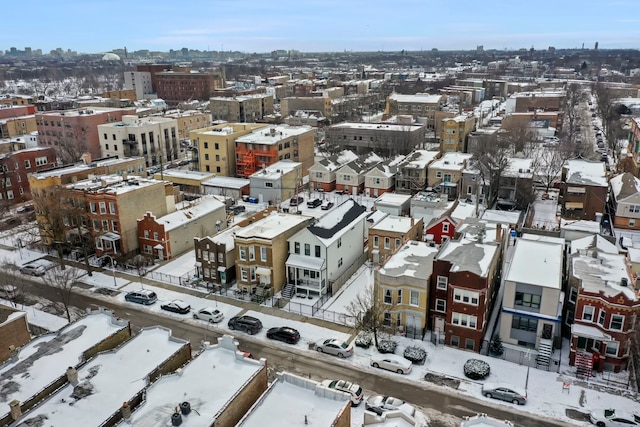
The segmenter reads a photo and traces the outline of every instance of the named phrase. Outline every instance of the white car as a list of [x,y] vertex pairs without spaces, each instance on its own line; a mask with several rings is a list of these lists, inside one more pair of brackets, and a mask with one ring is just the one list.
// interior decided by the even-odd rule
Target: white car
[[45,274],[46,270],[44,266],[36,264],[26,264],[20,267],[20,271],[21,273],[30,275],[35,276],[42,276]]
[[396,355],[390,354],[381,354],[372,356],[370,361],[370,365],[376,368],[384,369],[402,374],[409,374],[412,369],[412,362],[402,357]]
[[363,398],[363,389],[357,384],[352,383],[348,381],[342,380],[326,380],[321,382],[322,386],[340,391],[347,393],[351,396],[351,400],[352,406],[357,406],[362,402]]
[[415,415],[415,408],[411,405],[400,399],[389,396],[375,395],[377,396],[372,396],[366,401],[365,406],[366,409],[380,415],[385,411],[394,410],[400,410],[411,416]]
[[595,410],[590,413],[590,422],[599,427],[636,427],[640,426],[640,414],[635,414],[618,411],[614,409],[601,409],[599,410]]
[[221,321],[224,317],[223,313],[219,310],[215,308],[211,307],[207,307],[193,313],[193,318],[207,321],[211,323],[217,323]]
[[336,355],[341,358],[349,357],[353,355],[353,344],[348,343],[344,341],[337,339],[325,339],[319,341],[315,343],[315,347],[318,352],[331,354]]

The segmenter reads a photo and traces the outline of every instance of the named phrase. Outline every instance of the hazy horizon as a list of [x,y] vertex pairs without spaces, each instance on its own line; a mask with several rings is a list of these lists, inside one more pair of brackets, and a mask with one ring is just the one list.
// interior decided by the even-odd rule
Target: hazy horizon
[[268,3],[249,0],[238,2],[227,0],[191,0],[179,3],[162,0],[142,4],[120,0],[81,2],[77,0],[64,1],[56,3],[45,3],[26,10],[32,15],[26,16],[21,3],[11,2],[3,7],[5,19],[0,37],[0,48],[3,52],[11,47],[39,49],[46,53],[57,48],[69,49],[83,53],[97,53],[125,47],[130,51],[146,49],[154,51],[178,50],[182,48],[217,51],[266,52],[279,49],[312,52],[371,51],[470,50],[481,44],[486,50],[546,49],[550,46],[560,49],[593,48],[597,41],[600,49],[636,49],[640,47],[640,0],[582,0],[579,5],[568,5],[566,0],[543,0],[524,6],[505,5],[501,7],[465,0],[446,2],[442,0],[397,0],[390,6],[378,2],[326,0],[322,2],[294,2],[290,0]]

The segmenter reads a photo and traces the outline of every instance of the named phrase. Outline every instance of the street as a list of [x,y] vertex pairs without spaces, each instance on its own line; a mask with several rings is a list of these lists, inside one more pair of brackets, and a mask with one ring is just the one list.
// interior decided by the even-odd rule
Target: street
[[[240,349],[250,352],[255,358],[265,358],[270,367],[277,371],[287,371],[316,380],[331,378],[343,378],[360,384],[370,395],[372,391],[397,397],[417,406],[460,417],[484,413],[500,419],[510,420],[518,426],[535,427],[563,426],[567,423],[538,417],[500,404],[490,405],[483,401],[466,396],[455,391],[433,385],[427,382],[421,383],[410,382],[400,377],[392,378],[358,370],[347,361],[315,353],[310,358],[308,352],[297,349],[287,349],[264,340],[240,333],[234,333],[240,344]],[[182,321],[173,317],[159,315],[136,307],[103,300],[81,293],[77,293],[72,297],[71,304],[81,310],[103,307],[113,311],[115,315],[130,321],[134,331],[147,327],[160,325],[170,329],[175,337],[191,341],[194,352],[198,351],[203,340],[215,343],[216,338],[227,332],[219,329],[215,326],[203,322],[201,326]],[[26,293],[34,294],[53,301],[57,301],[56,291],[35,279],[31,280],[18,276],[17,280]]]

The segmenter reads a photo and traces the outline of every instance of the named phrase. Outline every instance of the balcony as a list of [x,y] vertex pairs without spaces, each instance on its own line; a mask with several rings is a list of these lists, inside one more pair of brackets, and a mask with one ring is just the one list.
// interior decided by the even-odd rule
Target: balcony
[[123,141],[121,142],[126,145],[136,145],[138,144],[136,140],[134,139],[127,139],[129,138],[121,140]]

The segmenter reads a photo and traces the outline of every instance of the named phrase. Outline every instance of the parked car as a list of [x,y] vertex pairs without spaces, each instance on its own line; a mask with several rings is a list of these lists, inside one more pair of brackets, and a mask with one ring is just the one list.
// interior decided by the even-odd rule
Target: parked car
[[310,208],[315,208],[321,205],[322,204],[322,200],[318,198],[317,198],[307,202],[307,207]]
[[14,299],[18,294],[18,288],[15,286],[10,284],[6,284],[4,285],[0,285],[0,297],[10,300]]
[[321,206],[321,210],[328,210],[334,206],[334,203],[330,201],[325,201]]
[[501,383],[486,383],[482,385],[482,393],[485,397],[498,399],[520,405],[524,405],[526,402],[526,390],[514,386],[509,384]]
[[230,207],[229,208],[228,206],[227,211],[232,212],[235,214],[238,214],[246,211],[246,207],[243,205],[235,205]]
[[211,307],[207,307],[193,313],[193,318],[196,319],[205,320],[211,323],[217,323],[221,321],[224,317],[223,313],[219,310]]
[[299,340],[300,336],[299,332],[295,329],[288,327],[276,327],[270,328],[267,332],[267,338],[276,340],[292,344],[296,344]]
[[45,274],[46,270],[44,266],[37,264],[26,264],[20,267],[20,272],[24,274],[32,275],[33,276],[42,276]]
[[640,414],[627,413],[613,409],[598,409],[590,412],[589,417],[591,423],[599,427],[627,427],[640,426]]
[[303,203],[304,199],[303,197],[299,196],[295,197],[292,197],[289,202],[290,206],[297,206]]
[[145,305],[149,305],[154,304],[157,300],[157,296],[155,292],[148,290],[143,289],[129,292],[125,295],[125,301],[127,301]]
[[180,314],[185,314],[189,313],[191,309],[190,305],[183,301],[178,299],[177,299],[161,305],[161,309],[164,310]]
[[402,374],[409,374],[412,369],[412,362],[402,357],[391,354],[380,354],[372,356],[370,361],[370,365],[376,368],[384,369]]
[[250,316],[235,316],[228,321],[228,325],[229,329],[234,330],[239,330],[247,333],[253,335],[259,332],[262,328],[262,324],[260,320],[254,317]]
[[415,415],[415,408],[411,405],[400,399],[391,396],[373,395],[365,403],[365,408],[379,415],[388,410],[400,410],[411,416]]
[[348,381],[342,380],[325,380],[321,382],[322,386],[340,391],[347,393],[351,396],[351,400],[352,406],[358,406],[362,401],[364,396],[363,394],[363,390],[358,384],[352,383]]
[[327,354],[336,355],[341,358],[349,357],[353,355],[353,345],[341,340],[337,339],[327,339],[316,342],[315,347],[318,352],[329,353]]

